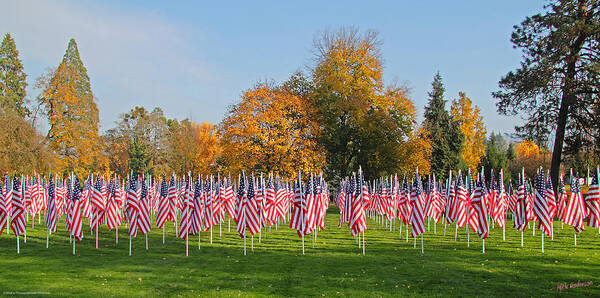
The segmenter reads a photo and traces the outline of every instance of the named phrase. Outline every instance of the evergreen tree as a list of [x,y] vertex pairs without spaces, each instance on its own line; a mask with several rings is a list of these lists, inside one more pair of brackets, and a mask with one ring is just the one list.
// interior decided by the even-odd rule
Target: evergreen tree
[[431,160],[431,172],[441,179],[446,178],[450,170],[455,170],[461,160],[460,155],[462,150],[464,137],[459,125],[450,115],[446,109],[444,95],[445,90],[442,82],[442,78],[438,71],[434,77],[432,84],[432,91],[428,93],[429,97],[428,104],[425,108],[425,115],[424,126],[426,134],[430,141],[432,153]]
[[482,165],[485,170],[486,177],[490,177],[490,172],[492,169],[495,173],[499,173],[500,169],[504,169],[504,181],[507,182],[511,179],[511,172],[509,171],[509,167],[508,150],[505,150],[503,145],[501,144],[505,143],[501,135],[492,133],[491,134],[486,142],[485,156],[482,160]]
[[129,156],[129,162],[130,168],[133,172],[134,177],[143,174],[148,173],[149,167],[150,156],[147,151],[147,146],[143,143],[140,142],[136,139],[129,143],[130,144],[128,152]]
[[50,141],[50,148],[59,156],[58,163],[59,170],[66,172],[74,170],[83,177],[89,171],[103,170],[106,166],[106,160],[101,151],[98,132],[98,110],[91,90],[91,86],[87,71],[80,58],[75,40],[71,39],[62,61],[52,76],[40,99],[44,106],[50,122],[50,128],[48,134]]
[[0,107],[13,110],[23,117],[29,114],[29,109],[25,106],[26,86],[27,88],[26,75],[23,70],[23,66],[18,56],[19,55],[13,38],[8,34],[6,34],[0,46]]

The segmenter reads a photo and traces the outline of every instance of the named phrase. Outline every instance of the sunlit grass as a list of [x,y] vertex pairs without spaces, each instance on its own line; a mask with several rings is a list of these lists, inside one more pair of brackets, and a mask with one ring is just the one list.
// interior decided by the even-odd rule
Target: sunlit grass
[[302,256],[300,239],[287,226],[267,233],[260,244],[255,236],[253,252],[248,238],[248,255],[243,257],[243,241],[235,232],[235,224],[231,222],[231,232],[227,232],[227,221],[222,225],[223,235],[219,237],[219,227],[213,228],[213,244],[209,244],[209,232],[202,233],[201,251],[195,236],[190,239],[190,255],[185,258],[185,240],[174,238],[174,225],[168,225],[166,244],[162,245],[162,230],[153,229],[149,237],[149,250],[145,251],[144,236],[133,240],[133,256],[128,258],[128,242],[125,225],[120,228],[119,245],[115,244],[115,234],[102,227],[100,233],[100,248],[95,250],[95,239],[85,225],[85,239],[76,245],[77,254],[73,257],[68,235],[64,229],[64,219],[60,224],[58,233],[51,236],[49,249],[45,248],[46,234],[37,221],[33,230],[29,221],[27,243],[21,242],[21,255],[16,255],[16,240],[13,233],[0,235],[0,293],[17,292],[47,292],[54,295],[121,296],[185,295],[262,296],[336,295],[353,296],[536,296],[557,294],[558,284],[592,281],[594,285],[563,290],[562,294],[600,296],[600,237],[597,230],[588,229],[578,236],[578,245],[574,247],[572,228],[566,226],[560,231],[560,222],[555,225],[555,240],[545,239],[545,254],[541,253],[540,231],[534,237],[530,228],[524,235],[524,247],[520,248],[520,235],[511,228],[506,229],[506,241],[502,241],[502,229],[494,228],[486,242],[486,254],[481,253],[481,240],[472,234],[470,244],[467,248],[465,229],[459,229],[458,241],[454,242],[454,225],[448,225],[446,238],[442,224],[437,224],[437,234],[433,233],[433,223],[424,238],[425,256],[421,255],[420,240],[414,250],[412,238],[407,244],[404,229],[402,238],[371,220],[366,235],[366,256],[350,236],[348,227],[338,228],[337,208],[331,207],[326,217],[326,230],[320,232],[314,250],[310,238],[306,238],[306,254]]

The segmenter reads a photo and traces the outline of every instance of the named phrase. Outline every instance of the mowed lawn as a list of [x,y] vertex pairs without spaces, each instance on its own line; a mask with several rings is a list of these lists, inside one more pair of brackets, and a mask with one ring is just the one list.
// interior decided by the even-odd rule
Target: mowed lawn
[[[287,226],[264,235],[261,244],[255,236],[253,252],[248,238],[248,255],[243,257],[243,241],[235,232],[235,224],[231,223],[231,232],[227,232],[227,219],[224,224],[222,238],[217,227],[213,231],[213,244],[209,244],[209,233],[202,233],[200,251],[197,236],[190,237],[189,257],[185,256],[185,240],[175,238],[173,225],[169,225],[166,244],[162,244],[162,231],[154,228],[149,237],[149,250],[145,250],[143,235],[134,240],[132,257],[128,257],[128,240],[125,226],[121,226],[119,244],[115,245],[114,232],[109,232],[104,225],[101,229],[99,250],[94,247],[95,239],[85,225],[85,239],[77,244],[77,256],[72,256],[72,247],[62,219],[58,233],[51,236],[50,249],[45,248],[45,230],[36,222],[33,230],[29,221],[27,243],[21,242],[21,255],[16,255],[16,236],[4,232],[0,237],[0,295],[15,292],[44,292],[55,295],[114,296],[195,296],[199,295],[224,296],[450,296],[535,296],[564,294],[580,296],[600,296],[600,236],[597,230],[588,229],[578,236],[578,245],[574,247],[572,228],[566,226],[560,231],[560,223],[555,224],[555,240],[546,239],[545,254],[540,251],[540,231],[533,236],[530,228],[524,235],[525,248],[520,248],[520,234],[507,227],[506,241],[502,241],[502,229],[494,228],[486,242],[486,254],[481,253],[481,240],[471,233],[471,244],[468,248],[464,228],[459,231],[458,241],[454,242],[454,225],[448,225],[447,236],[443,237],[443,225],[438,224],[436,235],[433,231],[433,223],[424,238],[425,254],[421,255],[419,239],[415,250],[412,240],[399,239],[397,229],[394,234],[369,218],[366,236],[366,257],[351,237],[347,227],[337,228],[339,216],[337,208],[331,206],[326,217],[326,230],[319,233],[314,250],[310,238],[306,238],[306,255],[301,254],[301,242],[296,233]],[[593,285],[557,291],[557,285],[579,282]]]

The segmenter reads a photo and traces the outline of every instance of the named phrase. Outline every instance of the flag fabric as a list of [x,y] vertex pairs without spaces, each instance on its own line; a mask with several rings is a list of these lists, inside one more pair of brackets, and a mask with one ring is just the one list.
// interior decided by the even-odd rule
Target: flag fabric
[[505,227],[505,217],[508,205],[508,201],[507,194],[505,191],[503,179],[503,173],[501,170],[498,183],[496,185],[497,188],[496,193],[496,200],[494,206],[493,212],[492,213],[492,217],[495,223],[500,227]]
[[244,185],[242,181],[240,181],[240,185],[241,197],[240,203],[238,207],[238,226],[237,231],[243,239],[247,236],[246,229],[248,229],[251,236],[259,232],[260,226],[259,210],[255,200],[254,177],[252,176],[248,182],[248,188],[244,190]]
[[543,169],[540,169],[537,174],[535,186],[535,199],[533,208],[538,225],[538,228],[542,230],[547,236],[551,236],[551,231],[552,229],[551,224],[552,220],[551,215],[551,206],[548,201],[548,197],[546,194],[547,189],[545,184],[546,180],[544,174]]
[[149,199],[148,192],[147,181],[143,180],[141,182],[141,187],[139,195],[138,206],[138,227],[142,235],[143,235],[149,232],[151,228],[149,209]]
[[111,230],[121,225],[122,221],[121,214],[121,208],[123,197],[122,199],[122,194],[119,190],[118,179],[113,179],[110,183],[108,189],[108,197],[106,207],[106,221],[108,229]]
[[132,177],[129,182],[127,193],[127,198],[125,206],[125,210],[126,218],[129,223],[129,228],[128,232],[130,236],[135,237],[137,236],[138,227],[139,223],[139,215],[138,217],[139,209],[139,203],[138,203],[141,192],[138,191],[135,179]]
[[567,193],[566,188],[564,184],[564,179],[562,173],[559,177],[558,194],[557,202],[558,201],[557,207],[558,211],[557,212],[557,216],[560,220],[564,222],[568,199],[569,197]]
[[600,228],[600,184],[599,186],[600,178],[600,169],[596,168],[594,175],[585,199],[585,206],[589,215],[587,223],[589,227],[596,228]]
[[7,172],[4,180],[4,184],[0,183],[0,235],[7,226],[10,220],[10,214],[12,195],[12,187],[10,184],[10,179]]
[[79,180],[77,176],[75,176],[72,186],[72,195],[70,215],[70,233],[77,241],[81,241],[83,238],[82,215],[82,211],[84,204],[84,200],[82,197],[82,193],[80,184]]
[[191,227],[193,221],[192,218],[193,217],[192,210],[192,203],[193,205],[192,197],[192,193],[190,188],[191,178],[186,181],[183,204],[182,205],[182,211],[179,228],[179,238],[186,239],[192,230]]
[[488,221],[488,217],[484,194],[485,192],[485,187],[483,175],[481,175],[478,180],[473,191],[474,192],[472,202],[471,200],[472,212],[474,219],[470,223],[471,228],[483,239],[487,238],[489,231]]
[[469,207],[469,197],[467,189],[463,183],[463,180],[460,172],[457,180],[456,191],[456,222],[459,227],[464,227],[467,223]]
[[25,222],[25,209],[24,202],[22,199],[23,195],[21,185],[21,180],[20,182],[16,175],[14,178],[13,184],[11,216],[11,229],[16,235],[20,235],[24,233],[26,229]]
[[56,226],[57,216],[55,200],[55,185],[52,176],[50,176],[48,188],[48,197],[47,204],[48,204],[46,212],[46,223],[47,229],[51,232],[56,232]]
[[525,183],[524,171],[523,170],[519,178],[519,183],[517,187],[516,196],[516,200],[515,209],[513,213],[513,221],[514,219],[513,225],[516,229],[520,231],[524,231],[527,225],[528,220],[526,207],[527,193]]
[[575,232],[579,233],[584,230],[584,224],[583,226],[584,218],[587,217],[585,212],[584,203],[579,182],[579,178],[571,176],[571,187],[570,191],[569,200],[566,208],[565,213],[564,223],[573,226]]
[[424,197],[421,180],[417,169],[415,176],[411,189],[410,201],[411,209],[411,214],[412,236],[416,237],[419,235],[423,234],[424,230],[423,205]]
[[294,198],[293,202],[294,206],[293,212],[290,221],[290,228],[297,230],[299,237],[302,237],[304,230],[304,226],[306,223],[306,202],[302,187],[302,182],[299,178],[295,183],[294,190]]
[[352,178],[350,183],[349,196],[350,211],[349,220],[349,226],[351,230],[351,236],[354,237],[358,236],[359,233],[363,232],[367,229],[366,218],[364,211],[363,203],[361,198],[364,191],[363,186],[365,184],[359,171],[359,181],[360,185],[357,185],[356,177]]
[[174,217],[171,211],[170,203],[168,197],[168,188],[165,175],[164,174],[160,185],[159,200],[159,205],[157,213],[156,226],[159,228],[163,228],[164,224],[168,221],[173,221]]
[[400,193],[400,197],[398,203],[399,217],[405,225],[410,224],[411,213],[410,194],[410,187],[408,179],[406,173],[404,176],[403,182]]

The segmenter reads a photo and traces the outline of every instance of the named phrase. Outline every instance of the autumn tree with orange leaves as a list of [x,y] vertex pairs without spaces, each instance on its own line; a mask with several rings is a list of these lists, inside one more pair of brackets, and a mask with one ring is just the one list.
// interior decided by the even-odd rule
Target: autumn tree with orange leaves
[[314,137],[318,130],[318,126],[314,119],[312,107],[299,96],[280,86],[274,86],[270,84],[261,84],[243,93],[241,101],[230,109],[226,117],[221,124],[220,130],[222,149],[222,160],[223,166],[235,174],[243,170],[266,172],[271,172],[287,177],[293,177],[298,170],[306,173],[320,171],[324,165],[324,155]]
[[487,131],[478,107],[472,104],[472,101],[463,92],[459,92],[459,98],[453,101],[451,107],[451,114],[459,123],[460,129],[464,136],[463,145],[461,156],[467,168],[475,170],[480,164],[482,157],[484,157],[486,148],[485,144]]
[[[408,89],[401,86],[390,85],[386,87],[383,80],[383,61],[381,55],[381,42],[376,31],[359,32],[355,27],[344,27],[337,31],[326,31],[315,40],[316,63],[312,71],[313,91],[311,95],[311,101],[317,109],[317,120],[322,130],[319,141],[326,150],[327,174],[329,180],[335,184],[344,177],[350,175],[362,166],[366,179],[373,179],[385,175],[392,174],[403,168],[413,168],[404,163],[409,150],[419,150],[419,144],[425,140],[416,141],[415,137],[416,115],[414,105],[408,97]],[[418,162],[410,162],[414,165],[420,164],[425,165],[430,157],[419,155]],[[412,137],[415,147],[405,146]],[[426,145],[420,153],[428,153]]]
[[71,39],[62,61],[56,70],[48,77],[50,81],[43,83],[45,87],[39,101],[44,107],[49,120],[50,128],[47,136],[50,141],[50,148],[57,155],[55,172],[67,173],[73,171],[81,177],[87,176],[88,172],[103,171],[107,170],[107,160],[102,153],[100,139],[98,132],[99,112],[92,93],[90,82],[86,69],[81,61],[75,40]]

